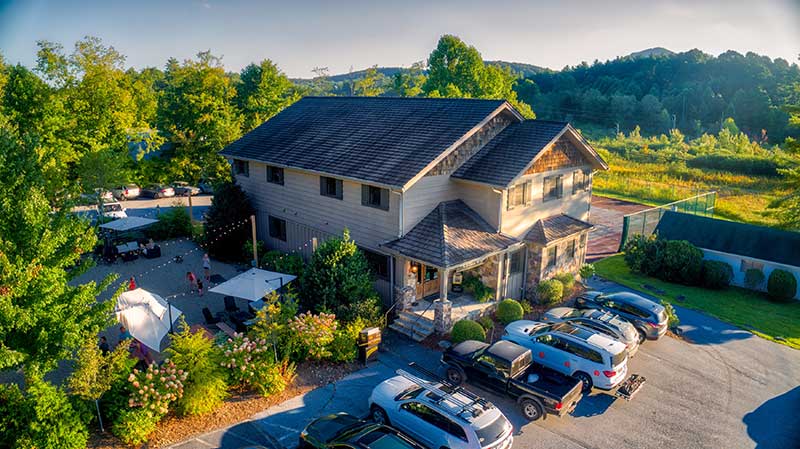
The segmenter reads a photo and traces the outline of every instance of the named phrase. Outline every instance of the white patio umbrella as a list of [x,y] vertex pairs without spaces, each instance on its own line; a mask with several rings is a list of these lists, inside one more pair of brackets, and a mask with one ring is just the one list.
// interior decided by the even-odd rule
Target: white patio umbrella
[[123,232],[142,227],[148,226],[159,221],[156,219],[152,219],[141,217],[133,216],[122,218],[106,223],[100,225],[99,227],[101,228],[119,232]]
[[125,326],[134,338],[156,352],[160,352],[161,341],[170,329],[170,309],[173,324],[183,312],[172,306],[161,297],[138,287],[134,290],[123,292],[118,298],[116,310],[116,315],[119,322]]
[[209,290],[211,292],[233,297],[245,299],[249,301],[256,301],[261,299],[266,295],[278,289],[297,278],[293,275],[252,268],[251,269],[238,275],[233,278],[222,283]]

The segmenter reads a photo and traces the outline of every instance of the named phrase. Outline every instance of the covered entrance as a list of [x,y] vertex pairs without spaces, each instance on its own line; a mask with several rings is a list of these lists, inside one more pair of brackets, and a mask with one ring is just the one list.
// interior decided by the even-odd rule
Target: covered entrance
[[439,272],[438,268],[420,263],[422,262],[410,261],[410,267],[411,275],[416,278],[416,284],[415,288],[416,298],[421,299],[433,297],[438,297],[441,288],[441,284],[439,278]]

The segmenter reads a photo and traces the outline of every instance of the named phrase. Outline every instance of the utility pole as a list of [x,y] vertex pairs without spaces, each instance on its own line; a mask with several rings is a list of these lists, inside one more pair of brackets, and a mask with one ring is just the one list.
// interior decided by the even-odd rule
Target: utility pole
[[620,132],[620,127],[619,123],[616,123],[616,134],[617,136]]
[[257,243],[256,236],[256,227],[255,214],[250,216],[251,223],[252,241],[253,257],[253,261],[252,263],[253,267],[258,267]]
[[676,129],[676,114],[672,114],[672,129]]

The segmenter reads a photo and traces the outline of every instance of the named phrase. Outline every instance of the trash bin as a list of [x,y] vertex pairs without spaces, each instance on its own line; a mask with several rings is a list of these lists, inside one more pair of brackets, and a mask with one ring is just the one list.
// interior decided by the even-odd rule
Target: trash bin
[[451,291],[455,293],[459,293],[463,291],[463,272],[457,272],[453,274],[452,281]]
[[376,360],[378,355],[378,348],[381,341],[381,332],[379,327],[369,327],[361,330],[358,336],[357,345],[358,343],[358,357],[361,362],[366,365],[370,361]]

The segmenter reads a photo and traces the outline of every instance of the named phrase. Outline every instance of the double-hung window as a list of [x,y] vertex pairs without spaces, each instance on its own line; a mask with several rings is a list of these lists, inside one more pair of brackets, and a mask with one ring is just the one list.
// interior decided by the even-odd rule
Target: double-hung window
[[531,203],[531,182],[527,181],[513,186],[508,189],[507,198],[507,210],[510,210],[516,207],[530,205]]
[[560,198],[563,196],[563,175],[557,175],[553,176],[545,177],[543,183],[543,201],[548,201]]
[[268,165],[266,168],[266,178],[267,182],[280,185],[284,185],[284,169],[280,167],[270,166]]
[[320,178],[320,195],[338,199],[342,201],[343,197],[342,180],[330,177],[322,176]]
[[270,237],[286,242],[287,241],[286,224],[285,220],[273,216],[269,216],[269,233]]
[[573,178],[572,193],[573,195],[581,191],[589,191],[589,186],[590,172],[582,170],[577,170],[573,172]]
[[233,167],[235,175],[240,175],[245,177],[249,177],[249,162],[244,160],[234,159]]
[[557,248],[558,250],[557,245],[553,245],[553,246],[547,249],[547,266],[548,268],[555,267],[557,262],[557,257],[558,253]]
[[362,205],[384,210],[389,210],[389,190],[387,189],[369,185],[362,184]]

